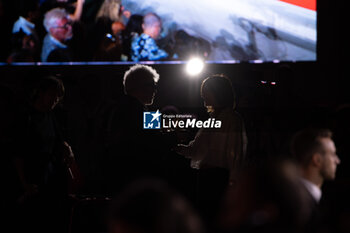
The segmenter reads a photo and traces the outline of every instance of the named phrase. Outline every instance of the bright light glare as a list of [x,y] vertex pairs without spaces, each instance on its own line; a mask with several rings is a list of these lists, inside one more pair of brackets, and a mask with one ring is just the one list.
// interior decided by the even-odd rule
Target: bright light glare
[[189,60],[186,67],[186,72],[187,70],[188,74],[193,76],[198,74],[201,73],[204,67],[204,61],[199,58],[194,58]]

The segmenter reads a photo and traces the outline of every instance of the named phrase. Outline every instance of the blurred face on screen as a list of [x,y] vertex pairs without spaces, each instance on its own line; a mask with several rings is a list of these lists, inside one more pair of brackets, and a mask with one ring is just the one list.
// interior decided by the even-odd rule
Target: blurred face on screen
[[159,38],[162,26],[160,22],[158,22],[154,23],[150,28],[149,26],[149,32],[148,36],[149,35],[154,39],[155,39]]
[[51,28],[50,31],[51,35],[56,39],[62,43],[72,38],[73,34],[71,22],[66,18],[61,19],[57,20],[57,26]]
[[148,35],[154,39],[158,39],[160,35],[162,27],[162,25],[161,21],[158,16],[157,16],[153,14],[148,14],[144,17],[144,21],[142,25],[143,31],[143,33]]

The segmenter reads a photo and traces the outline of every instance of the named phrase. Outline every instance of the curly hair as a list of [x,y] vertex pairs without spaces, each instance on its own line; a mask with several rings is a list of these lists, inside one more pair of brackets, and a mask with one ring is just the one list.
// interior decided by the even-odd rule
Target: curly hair
[[156,70],[151,67],[146,65],[137,64],[132,66],[129,70],[125,72],[123,79],[124,90],[126,94],[127,93],[131,90],[135,89],[135,88],[139,87],[140,83],[142,83],[145,79],[149,78],[153,79],[154,83],[157,83],[159,79],[159,75]]

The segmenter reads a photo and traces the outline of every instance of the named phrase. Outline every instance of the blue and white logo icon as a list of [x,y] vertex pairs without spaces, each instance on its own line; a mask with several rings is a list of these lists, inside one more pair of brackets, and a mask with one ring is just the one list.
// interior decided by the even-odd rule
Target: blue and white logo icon
[[156,112],[144,112],[143,115],[143,128],[146,129],[161,129],[161,112],[160,114],[158,109]]

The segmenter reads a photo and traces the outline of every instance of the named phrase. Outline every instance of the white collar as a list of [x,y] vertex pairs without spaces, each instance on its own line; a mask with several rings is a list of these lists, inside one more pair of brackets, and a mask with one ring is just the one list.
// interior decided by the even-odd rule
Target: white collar
[[303,178],[301,178],[301,180],[304,185],[309,192],[318,204],[320,200],[321,199],[322,193],[321,189],[315,184],[308,180]]
[[31,22],[24,18],[25,17],[20,16],[19,19],[23,25],[25,25],[32,29],[36,28],[35,27],[35,24]]
[[52,34],[49,34],[50,40],[54,42],[53,43],[57,45],[58,47],[63,48],[67,48],[67,45],[66,45],[62,43],[51,35]]

